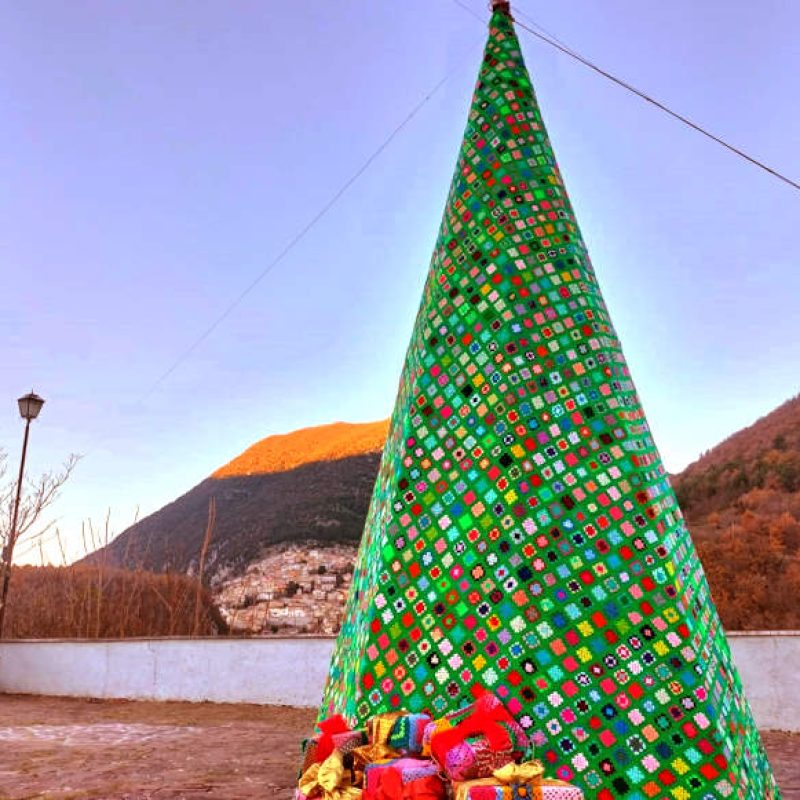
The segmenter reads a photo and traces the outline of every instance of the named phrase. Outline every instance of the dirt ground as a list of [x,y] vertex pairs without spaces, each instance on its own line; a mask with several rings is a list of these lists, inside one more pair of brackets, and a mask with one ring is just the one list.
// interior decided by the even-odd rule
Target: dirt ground
[[[289,798],[295,781],[299,742],[311,729],[314,713],[308,709],[268,706],[102,701],[0,695],[0,799],[9,800],[28,798],[102,798],[106,800],[149,800],[211,798],[222,800]],[[800,800],[800,735],[767,733],[764,738],[786,800]]]

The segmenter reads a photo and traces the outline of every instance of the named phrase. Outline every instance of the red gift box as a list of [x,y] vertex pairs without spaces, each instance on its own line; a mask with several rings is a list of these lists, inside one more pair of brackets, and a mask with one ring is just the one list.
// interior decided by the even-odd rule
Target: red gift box
[[445,785],[438,773],[438,769],[434,763],[428,760],[403,758],[369,765],[365,771],[364,782],[363,800],[445,800],[446,795]]

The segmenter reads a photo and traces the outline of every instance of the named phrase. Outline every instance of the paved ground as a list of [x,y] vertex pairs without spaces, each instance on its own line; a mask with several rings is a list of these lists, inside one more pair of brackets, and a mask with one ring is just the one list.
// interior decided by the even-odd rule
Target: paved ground
[[[106,800],[152,800],[210,798],[217,800],[250,800],[289,797],[295,778],[299,742],[312,727],[313,712],[306,709],[261,706],[78,700],[0,695],[0,796],[1,800],[91,798]],[[800,735],[767,733],[764,738],[787,800],[800,800]]]

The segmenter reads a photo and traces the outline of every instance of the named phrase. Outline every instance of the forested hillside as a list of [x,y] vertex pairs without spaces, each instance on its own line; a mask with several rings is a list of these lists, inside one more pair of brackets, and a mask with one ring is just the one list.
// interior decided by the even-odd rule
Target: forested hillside
[[800,628],[800,397],[795,397],[749,427],[738,432],[704,455],[674,479],[677,494],[698,548],[725,626],[730,629]]

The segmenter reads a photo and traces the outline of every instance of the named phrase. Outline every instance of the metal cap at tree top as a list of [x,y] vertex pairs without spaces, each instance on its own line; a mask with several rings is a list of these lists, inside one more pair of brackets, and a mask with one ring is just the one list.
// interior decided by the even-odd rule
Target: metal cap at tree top
[[491,4],[491,8],[493,12],[499,12],[511,17],[510,0],[492,0]]

